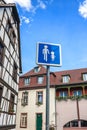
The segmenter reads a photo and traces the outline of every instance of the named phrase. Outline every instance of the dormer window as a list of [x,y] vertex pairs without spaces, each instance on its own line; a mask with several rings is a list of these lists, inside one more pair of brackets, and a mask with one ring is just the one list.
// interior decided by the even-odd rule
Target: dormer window
[[83,73],[82,76],[83,81],[87,81],[87,73]]
[[70,76],[69,75],[66,75],[62,76],[62,79],[63,83],[69,83],[70,79]]
[[30,77],[28,77],[24,79],[24,83],[25,85],[29,85],[30,83]]
[[37,73],[40,71],[40,67],[38,66],[34,68],[34,72]]
[[39,76],[38,79],[38,84],[42,84],[43,82],[43,76]]

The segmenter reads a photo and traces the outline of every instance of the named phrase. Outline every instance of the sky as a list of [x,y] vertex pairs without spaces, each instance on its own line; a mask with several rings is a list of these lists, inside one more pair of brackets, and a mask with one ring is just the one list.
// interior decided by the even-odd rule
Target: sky
[[14,3],[16,4],[20,19],[20,31],[21,49],[22,67],[22,71],[23,73],[27,72],[32,69],[36,66],[36,50],[37,42],[52,43],[61,45],[62,53],[62,66],[60,67],[52,67],[51,65],[51,71],[58,71],[76,69],[83,68],[87,68],[87,0],[4,0],[8,3]]

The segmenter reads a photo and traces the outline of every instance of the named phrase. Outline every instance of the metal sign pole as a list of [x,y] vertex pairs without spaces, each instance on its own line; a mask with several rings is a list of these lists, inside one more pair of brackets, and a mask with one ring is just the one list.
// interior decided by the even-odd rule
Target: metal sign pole
[[46,84],[47,84],[46,91],[46,130],[49,130],[49,95],[50,81],[50,66],[47,66],[47,71]]

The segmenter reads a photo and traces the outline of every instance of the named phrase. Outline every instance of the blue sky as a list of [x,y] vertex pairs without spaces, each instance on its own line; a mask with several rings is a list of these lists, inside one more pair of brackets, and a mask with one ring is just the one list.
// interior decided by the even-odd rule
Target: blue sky
[[39,42],[45,42],[50,43],[61,44],[62,52],[62,66],[60,67],[51,67],[51,71],[56,71],[74,69],[82,68],[86,68],[87,66],[87,0],[23,0],[4,0],[8,3],[16,3],[21,22],[20,28],[21,40],[22,63],[23,73],[24,73],[36,66],[36,43]]

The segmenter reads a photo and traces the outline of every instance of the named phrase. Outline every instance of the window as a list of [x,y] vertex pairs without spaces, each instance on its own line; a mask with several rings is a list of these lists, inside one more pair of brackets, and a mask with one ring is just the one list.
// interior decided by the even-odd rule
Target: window
[[11,20],[8,20],[6,28],[6,31],[9,32],[12,27],[10,21]]
[[70,77],[71,76],[67,75],[62,77],[63,81],[63,83],[69,83],[70,79]]
[[40,71],[40,67],[38,66],[34,68],[34,72],[36,73]]
[[78,126],[83,127],[87,127],[87,121],[85,120],[74,120],[72,121],[71,121],[64,125],[64,128],[67,127],[65,128],[70,127],[80,127]]
[[73,92],[73,96],[81,96],[82,95],[82,91],[80,90],[74,90]]
[[2,91],[3,91],[2,87],[0,85],[0,105],[1,103],[2,95]]
[[38,77],[38,84],[42,84],[43,82],[43,76],[39,76],[41,77]]
[[26,91],[22,93],[22,96],[21,105],[26,106],[24,105],[28,105],[28,92]]
[[82,74],[83,78],[83,81],[87,81],[87,73],[83,73],[85,74]]
[[16,63],[14,63],[13,70],[13,78],[17,83],[17,67]]
[[66,91],[60,91],[59,94],[60,97],[64,97],[68,96],[68,92]]
[[87,121],[83,120],[81,120],[81,127],[87,127]]
[[43,93],[44,92],[41,91],[37,92],[37,103],[38,103],[42,104],[43,102]]
[[0,64],[2,64],[3,60],[4,48],[4,47],[0,41]]
[[20,124],[20,128],[27,128],[27,113],[21,113]]
[[31,84],[30,83],[30,78],[25,78],[24,80],[24,84],[27,85]]
[[10,20],[9,19],[6,27],[7,34],[8,32],[11,39],[11,42],[12,40],[14,44],[16,36],[11,24]]
[[13,113],[14,111],[14,100],[15,98],[13,94],[11,94],[9,105],[9,113]]
[[10,34],[11,42],[12,40],[14,44],[15,42],[15,40],[16,36],[13,29],[12,30]]

